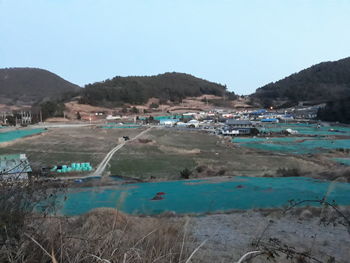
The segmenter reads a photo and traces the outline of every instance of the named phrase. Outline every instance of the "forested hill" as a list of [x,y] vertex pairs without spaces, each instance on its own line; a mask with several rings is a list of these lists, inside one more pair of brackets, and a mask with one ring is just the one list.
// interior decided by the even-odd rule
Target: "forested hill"
[[329,101],[335,101],[350,96],[350,57],[334,62],[324,62],[313,66],[276,82],[268,84],[258,89],[252,96],[253,99],[259,99],[265,105],[277,100],[293,102],[306,101],[324,102]]
[[7,104],[24,105],[28,105],[40,102],[46,99],[50,100],[55,99],[60,99],[64,96],[70,96],[66,93],[75,93],[80,91],[79,87],[46,70],[34,68],[6,68],[4,69],[0,69],[0,103]]
[[223,96],[225,94],[230,98],[235,97],[234,93],[231,93],[227,91],[225,86],[198,78],[188,74],[180,73],[166,73],[154,76],[141,76],[117,77],[100,82],[86,85],[82,95],[81,102],[86,104],[110,106],[120,105],[125,103],[136,104],[142,104],[147,102],[149,98],[155,97],[164,102],[169,100],[175,102],[179,102],[186,97],[200,96],[204,94],[210,94],[219,96]]

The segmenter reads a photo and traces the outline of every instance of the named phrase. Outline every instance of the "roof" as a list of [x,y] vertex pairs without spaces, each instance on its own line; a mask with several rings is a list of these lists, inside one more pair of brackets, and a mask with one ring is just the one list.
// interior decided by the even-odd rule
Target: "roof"
[[275,118],[265,118],[267,119],[262,119],[261,122],[276,122],[279,120]]
[[227,125],[252,125],[252,123],[248,120],[241,120],[231,119],[227,119],[226,122]]
[[168,118],[170,119],[161,119],[160,121],[161,125],[163,123],[174,123],[179,122],[179,119],[172,119]]
[[255,115],[263,113],[264,113],[268,112],[264,109],[260,109],[258,110],[257,110],[253,112],[251,112],[251,114],[255,114]]
[[30,168],[29,162],[25,154],[12,154],[10,155],[0,155],[0,173],[6,174],[10,174],[27,173],[32,171],[31,166]]

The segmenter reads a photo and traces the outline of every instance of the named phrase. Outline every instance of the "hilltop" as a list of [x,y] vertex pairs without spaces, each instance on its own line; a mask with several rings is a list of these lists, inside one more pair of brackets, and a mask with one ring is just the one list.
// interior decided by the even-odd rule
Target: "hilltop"
[[61,99],[66,96],[71,97],[74,93],[79,92],[80,88],[78,86],[67,81],[55,74],[46,70],[35,68],[5,68],[0,70],[0,104],[15,105],[30,105],[47,100],[57,99]]
[[308,101],[312,103],[319,103],[331,101],[336,101],[350,96],[350,57],[332,62],[323,62],[291,75],[281,80],[266,85],[256,90],[256,92],[251,96],[254,101],[259,101],[264,106],[268,106],[285,103],[292,104],[296,104],[301,101]]
[[227,96],[227,99],[236,99],[235,93],[227,91],[226,86],[195,77],[188,74],[172,72],[174,73],[166,73],[153,76],[136,76],[122,77],[118,76],[104,81],[86,85],[84,90],[82,92],[81,103],[102,106],[119,106],[125,104],[134,104],[139,105],[147,103],[151,98],[155,98],[159,99],[161,104],[168,102],[168,101],[178,103],[187,97],[198,97],[204,95]]

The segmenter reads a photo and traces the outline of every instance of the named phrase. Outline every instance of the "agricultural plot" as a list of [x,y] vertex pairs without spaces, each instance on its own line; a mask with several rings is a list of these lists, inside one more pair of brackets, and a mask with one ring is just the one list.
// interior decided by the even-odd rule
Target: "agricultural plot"
[[111,174],[148,180],[148,179],[173,180],[181,178],[181,172],[186,168],[191,171],[190,178],[200,178],[227,175],[254,176],[263,176],[267,174],[275,174],[278,169],[299,169],[302,171],[319,171],[324,169],[324,165],[312,159],[308,159],[301,156],[284,155],[272,153],[260,153],[255,150],[246,149],[245,147],[235,147],[228,141],[213,135],[202,132],[194,131],[183,131],[171,129],[154,129],[148,133],[139,140],[129,144],[118,152],[112,159],[110,163],[110,168]]
[[95,168],[99,163],[110,150],[118,144],[118,139],[123,136],[128,136],[131,138],[141,132],[143,129],[105,129],[86,127],[80,127],[78,128],[53,128],[37,136],[26,138],[16,141],[13,144],[0,147],[0,154],[26,153],[29,160],[33,168],[38,168],[44,166],[51,166],[75,163],[90,162]]

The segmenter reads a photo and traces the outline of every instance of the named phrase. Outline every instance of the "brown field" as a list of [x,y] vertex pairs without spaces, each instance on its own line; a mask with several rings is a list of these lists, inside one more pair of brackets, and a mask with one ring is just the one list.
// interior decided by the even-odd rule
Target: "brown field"
[[183,131],[172,129],[154,129],[142,137],[144,140],[133,142],[120,150],[111,160],[111,173],[115,175],[129,176],[144,179],[180,179],[180,171],[186,168],[190,169],[192,173],[191,177],[232,176],[270,176],[274,175],[278,169],[297,169],[298,171],[308,173],[321,171],[326,168],[327,163],[322,163],[313,158],[305,158],[301,156],[283,155],[276,153],[259,152],[255,150],[251,150],[240,147],[236,147],[225,139],[204,132],[192,131]]
[[0,154],[22,153],[26,153],[29,160],[34,168],[37,168],[43,166],[50,166],[60,164],[69,164],[72,162],[90,162],[95,168],[110,150],[118,144],[118,139],[125,135],[132,137],[138,134],[143,129],[106,129],[91,127],[80,127],[78,128],[49,128],[48,131],[40,135],[22,139],[15,141],[6,146],[0,148]]
[[[154,128],[139,139],[129,143],[115,153],[110,162],[109,170],[112,175],[117,175],[145,180],[173,180],[180,179],[180,172],[187,168],[191,171],[190,178],[200,178],[220,176],[275,176],[277,170],[288,171],[294,169],[300,174],[309,175],[330,169],[331,163],[317,157],[285,155],[248,149],[234,145],[224,138],[199,131],[180,130],[164,128]],[[140,133],[143,129],[105,129],[93,127],[71,127],[67,128],[51,128],[41,135],[37,135],[5,144],[0,149],[0,154],[26,153],[33,167],[36,168],[61,164],[69,164],[73,162],[90,162],[95,168],[110,150],[118,144],[118,139],[126,135],[131,138]]]

